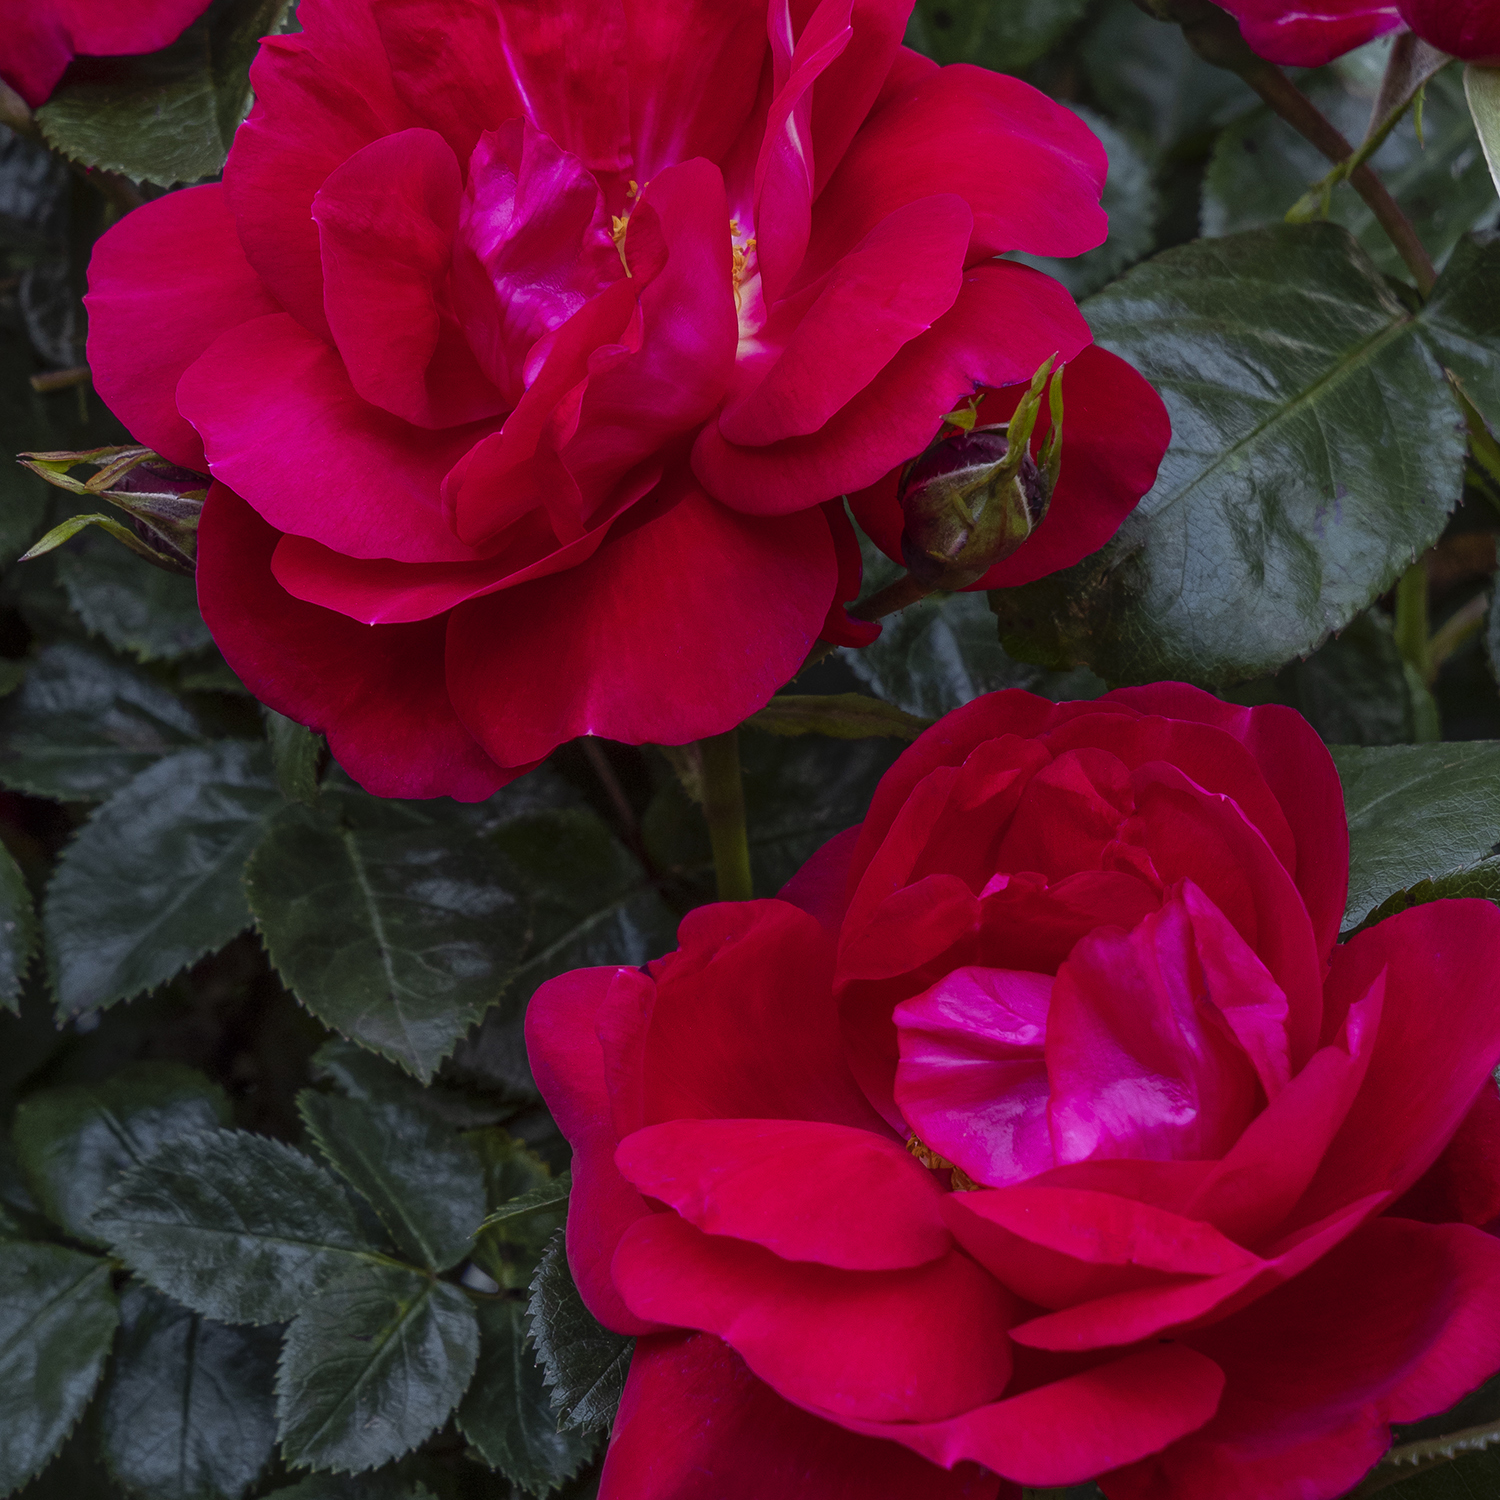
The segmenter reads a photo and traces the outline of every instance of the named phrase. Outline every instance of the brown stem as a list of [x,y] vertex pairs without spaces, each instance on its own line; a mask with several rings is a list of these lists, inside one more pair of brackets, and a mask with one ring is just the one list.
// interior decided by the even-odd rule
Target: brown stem
[[[1258,61],[1256,66],[1244,69],[1241,76],[1283,120],[1292,126],[1334,164],[1341,164],[1355,154],[1352,145],[1298,88],[1273,64]],[[1368,164],[1361,165],[1350,176],[1351,185],[1357,190],[1412,273],[1423,296],[1430,294],[1437,278],[1436,270],[1412,223]]]
[[864,621],[873,621],[903,609],[919,601],[933,591],[933,587],[918,581],[909,572],[902,575],[870,597],[849,609],[848,614],[852,618]]

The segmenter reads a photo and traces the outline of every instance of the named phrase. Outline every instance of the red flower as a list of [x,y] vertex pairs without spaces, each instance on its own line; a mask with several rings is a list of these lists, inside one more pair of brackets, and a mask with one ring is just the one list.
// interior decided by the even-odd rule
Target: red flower
[[168,45],[208,8],[208,0],[0,0],[0,76],[34,109],[46,102],[74,55],[114,56],[153,52]]
[[1406,26],[1432,45],[1459,58],[1480,63],[1500,63],[1500,0],[1353,0],[1316,0],[1290,5],[1284,0],[1217,0],[1223,7],[1237,17],[1247,42],[1265,58],[1286,65],[1320,66],[1375,38]]
[[[1080,457],[1048,520],[1050,567],[1074,562],[1107,538],[1150,482],[1167,433],[1156,395],[1101,351],[1063,288],[997,253],[1078,254],[1103,238],[1104,151],[1073,115],[1015,79],[966,66],[941,69],[899,45],[912,0],[558,0],[303,0],[303,35],[266,41],[252,74],[258,106],[235,140],[223,183],[175,194],[134,213],[102,240],[92,268],[90,357],[103,395],[143,443],[216,477],[202,523],[198,581],[204,614],[235,671],[269,705],[329,733],[335,755],[371,791],[480,798],[579,733],[673,743],[725,730],[762,705],[819,636],[868,641],[838,607],[858,591],[858,559],[836,497],[870,485],[928,445],[946,412],[978,387],[1015,387],[1052,354],[1073,362],[1066,454]],[[1095,462],[1106,436],[1128,454],[1120,468]]]
[[1307,723],[1285,708],[1242,709],[1168,683],[1060,706],[1015,691],[982,698],[925,733],[883,780],[863,826],[833,839],[774,901],[704,907],[685,919],[679,951],[645,969],[585,969],[549,982],[534,997],[526,1025],[534,1075],[575,1152],[567,1252],[594,1315],[640,1340],[609,1450],[601,1500],[992,1499],[1011,1485],[1064,1486],[1099,1476],[1110,1500],[1326,1500],[1351,1488],[1388,1445],[1390,1425],[1444,1410],[1500,1366],[1500,1242],[1476,1226],[1500,1215],[1500,910],[1481,900],[1415,907],[1336,947],[1349,869],[1341,784]]

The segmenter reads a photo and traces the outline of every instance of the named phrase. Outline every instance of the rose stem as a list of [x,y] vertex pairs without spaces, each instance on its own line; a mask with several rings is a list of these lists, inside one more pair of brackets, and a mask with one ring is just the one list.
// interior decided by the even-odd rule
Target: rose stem
[[750,900],[753,894],[737,729],[700,741],[703,770],[703,805],[713,851],[719,899],[723,901]]
[[[1241,76],[1283,120],[1294,128],[1336,166],[1355,154],[1352,145],[1275,64],[1263,63],[1243,69]],[[1364,200],[1413,275],[1421,295],[1428,296],[1437,280],[1435,267],[1410,220],[1368,164],[1361,164],[1348,179]]]

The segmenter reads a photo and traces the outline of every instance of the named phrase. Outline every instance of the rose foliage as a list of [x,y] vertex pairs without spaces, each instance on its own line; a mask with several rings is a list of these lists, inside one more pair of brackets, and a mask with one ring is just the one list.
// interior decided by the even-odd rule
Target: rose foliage
[[598,1319],[640,1339],[605,1467],[601,1500],[742,1496],[995,1497],[1003,1480],[1050,1488],[1099,1476],[1108,1500],[1274,1500],[1342,1494],[1389,1446],[1389,1427],[1447,1408],[1500,1363],[1500,1241],[1480,1228],[1500,1213],[1500,913],[1486,901],[1440,901],[1403,914],[1336,948],[1348,877],[1348,839],[1336,769],[1303,719],[1280,707],[1245,710],[1168,683],[1059,706],[1017,691],[981,698],[926,732],[883,779],[863,824],[829,843],[773,901],[701,908],[681,926],[679,950],[643,969],[586,968],[546,984],[530,1006],[527,1040],[539,1085],[575,1151],[567,1247],[580,1290]]
[[726,730],[763,705],[820,636],[853,645],[875,634],[842,616],[859,583],[854,538],[836,498],[894,477],[963,398],[995,388],[994,421],[1049,357],[1067,366],[1067,474],[1035,543],[994,582],[1019,582],[1077,561],[1107,540],[1153,479],[1168,436],[1159,398],[1118,359],[1101,351],[1062,285],[996,254],[1075,255],[1104,239],[1104,150],[1078,118],[1017,79],[962,65],[943,69],[900,45],[909,2],[852,0],[630,0],[611,9],[501,5],[497,0],[305,0],[301,35],[265,41],[252,72],[257,107],[234,141],[223,181],[151,202],[104,237],[90,268],[90,358],[101,392],[142,443],[216,480],[202,522],[198,577],[204,615],[229,663],[264,702],[327,733],[341,764],[377,794],[481,799],[577,734],[671,744]]

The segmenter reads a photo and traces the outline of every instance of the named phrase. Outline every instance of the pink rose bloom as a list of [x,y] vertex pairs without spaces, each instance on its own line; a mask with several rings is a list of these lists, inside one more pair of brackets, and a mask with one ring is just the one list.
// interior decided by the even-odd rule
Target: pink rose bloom
[[1406,26],[1432,45],[1461,59],[1484,63],[1500,63],[1500,0],[1361,0],[1312,0],[1303,4],[1287,4],[1285,0],[1218,0],[1222,7],[1238,17],[1247,42],[1263,57],[1284,65],[1320,66],[1378,37]]
[[600,1500],[987,1500],[1099,1478],[1108,1500],[1330,1500],[1347,1492],[1388,1448],[1391,1426],[1447,1409],[1500,1367],[1500,1096],[1500,909],[1480,899],[1419,905],[1339,945],[1349,846],[1339,776],[1314,731],[1288,708],[1240,709],[1184,685],[1160,684],[1061,705],[1013,691],[977,699],[924,734],[881,781],[864,824],[833,839],[774,900],[706,906],[685,918],[678,951],[644,968],[583,969],[548,982],[530,1002],[526,1035],[536,1080],[574,1151],[566,1250],[581,1294],[598,1320],[639,1339],[606,1460]]
[[208,0],[0,0],[0,76],[34,109],[45,103],[72,59],[77,55],[110,56],[148,53],[167,46],[207,9]]
[[998,254],[1076,255],[1103,240],[1104,150],[1075,116],[1016,79],[963,65],[942,69],[900,45],[912,0],[303,0],[304,34],[265,41],[252,73],[257,108],[235,139],[222,183],[172,194],[130,215],[100,242],[91,271],[89,355],[101,393],[141,442],[215,478],[201,523],[198,575],[202,610],[230,664],[262,701],[323,731],[348,771],[378,794],[483,798],[578,734],[673,744],[726,730],[765,703],[819,637],[860,644],[875,634],[842,613],[859,588],[858,554],[838,497],[873,485],[932,441],[943,415],[978,388],[1015,389],[1052,355],[1068,366],[1065,481],[1042,531],[1048,568],[1070,565],[1105,541],[1151,483],[1168,435],[1162,403],[1135,373],[1100,349],[1062,286]]

